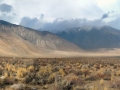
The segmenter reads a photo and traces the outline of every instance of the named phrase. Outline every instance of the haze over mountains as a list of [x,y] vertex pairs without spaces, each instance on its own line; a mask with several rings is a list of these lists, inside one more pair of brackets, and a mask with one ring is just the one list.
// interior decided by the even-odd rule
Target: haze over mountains
[[98,56],[102,56],[103,54],[108,55],[119,55],[120,49],[120,31],[109,26],[100,26],[102,27],[88,26],[80,27],[70,28],[65,31],[57,32],[56,35],[47,31],[39,31],[29,28],[24,27],[19,25],[12,24],[8,22],[1,20],[0,21],[0,55],[3,56],[22,57],[65,57],[84,56],[93,56],[97,55]]
[[60,36],[60,37],[65,39],[76,44],[78,46],[82,48],[82,49],[89,50],[104,48],[110,49],[111,48],[120,48],[120,31],[116,29],[109,26],[102,26],[98,27],[92,26],[84,26],[82,27],[70,28],[65,31],[62,31],[55,34],[59,36]]

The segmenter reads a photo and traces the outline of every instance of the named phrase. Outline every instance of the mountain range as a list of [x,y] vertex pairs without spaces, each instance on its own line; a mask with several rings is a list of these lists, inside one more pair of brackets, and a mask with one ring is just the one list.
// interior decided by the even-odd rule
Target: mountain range
[[75,44],[85,50],[92,50],[104,48],[110,49],[108,48],[120,48],[120,30],[118,30],[109,26],[102,26],[98,27],[92,26],[84,26],[82,27],[70,28],[65,31],[58,32],[55,34],[62,38],[66,39],[66,40],[71,42]]
[[88,56],[101,56],[105,54],[106,56],[109,55],[119,55],[120,49],[120,31],[109,26],[100,26],[102,27],[90,26],[78,27],[70,28],[66,30],[55,33],[54,34],[50,32],[46,31],[40,31],[25,27],[18,25],[12,24],[8,22],[1,20],[0,21],[0,56],[11,57],[42,57],[46,58],[49,57],[53,58],[58,57],[69,57]]

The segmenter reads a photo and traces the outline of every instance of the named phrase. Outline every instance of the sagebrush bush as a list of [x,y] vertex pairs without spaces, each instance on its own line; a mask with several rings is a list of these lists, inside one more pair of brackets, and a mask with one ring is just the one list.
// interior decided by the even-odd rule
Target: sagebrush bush
[[55,73],[53,73],[49,76],[48,81],[48,82],[53,83],[55,80],[55,78],[57,74]]
[[62,68],[59,70],[60,76],[61,74],[63,78],[65,75],[65,73],[63,69]]
[[29,66],[27,70],[30,72],[33,72],[35,69],[35,67],[33,66]]
[[55,79],[55,90],[71,90],[72,88],[71,82],[65,79],[61,79],[63,78],[61,76],[57,76]]
[[120,80],[114,80],[116,81],[111,81],[110,84],[110,88],[116,88],[120,89]]
[[[113,88],[113,90],[116,88],[119,90],[120,88],[120,82],[118,78],[119,78],[120,74],[120,66],[119,64],[115,65],[113,64],[111,67],[111,63],[102,63],[102,61],[97,62],[96,60],[91,62],[88,57],[88,59],[89,61],[79,60],[71,60],[67,59],[67,61],[65,60],[60,59],[57,61],[56,59],[50,60],[47,59],[47,61],[43,59],[41,60],[36,59],[36,61],[30,62],[28,58],[26,62],[22,57],[22,59],[13,61],[8,61],[0,62],[0,88],[6,87],[7,89],[5,90],[10,90],[8,89],[12,84],[19,83],[17,84],[21,83],[28,84],[28,86],[34,86],[38,85],[40,88],[37,90],[45,89],[49,89],[50,84],[51,85],[55,86],[55,90],[101,90],[111,90],[109,89]],[[33,90],[32,88],[26,87],[22,90]],[[106,87],[105,85],[109,85],[105,83],[107,83],[111,82],[110,87]],[[93,86],[94,81],[96,83],[98,83]],[[98,87],[97,84],[100,84]]]
[[104,85],[104,80],[102,78],[100,81],[100,85]]
[[109,90],[107,86],[104,86],[104,90]]

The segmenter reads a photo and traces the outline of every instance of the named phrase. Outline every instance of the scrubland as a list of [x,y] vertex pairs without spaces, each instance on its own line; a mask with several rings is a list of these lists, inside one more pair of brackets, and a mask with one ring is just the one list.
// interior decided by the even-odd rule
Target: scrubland
[[1,57],[0,60],[0,90],[120,90],[120,57],[89,57],[71,58],[25,58],[14,58],[16,57],[10,58],[11,57],[7,58]]

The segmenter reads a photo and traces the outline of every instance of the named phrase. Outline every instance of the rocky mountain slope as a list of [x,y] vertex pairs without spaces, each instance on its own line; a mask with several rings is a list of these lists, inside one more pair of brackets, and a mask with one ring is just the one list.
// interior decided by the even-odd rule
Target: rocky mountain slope
[[65,31],[59,32],[55,34],[71,42],[84,49],[87,50],[99,49],[104,48],[120,48],[120,30],[118,30],[109,26],[103,26],[99,27],[91,26],[83,26],[85,27],[81,27],[71,28]]
[[[2,56],[6,55],[4,56],[10,56],[8,55],[13,56],[43,56],[52,55],[53,52],[58,51],[80,51],[81,49],[74,44],[67,41],[49,32],[45,31],[38,31],[28,28],[23,27],[18,25],[12,24],[5,21],[0,20],[0,55]],[[53,55],[55,55],[54,53]],[[57,56],[57,53],[56,54]]]

